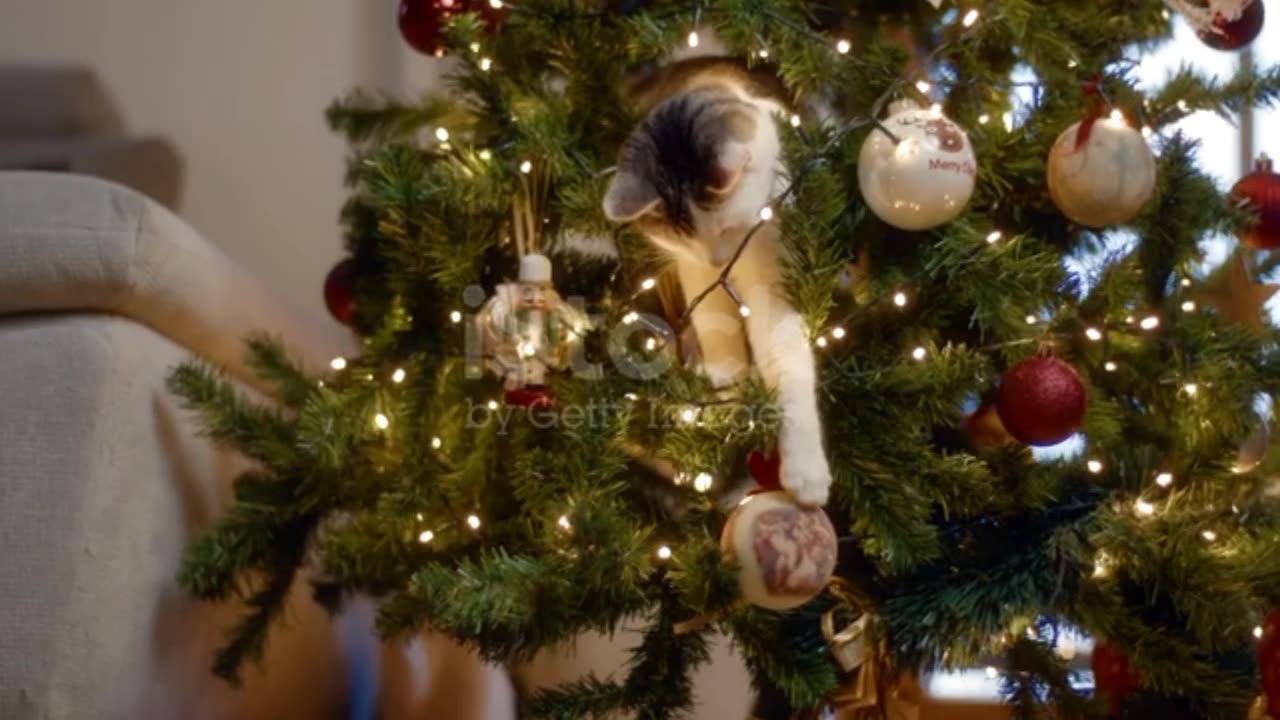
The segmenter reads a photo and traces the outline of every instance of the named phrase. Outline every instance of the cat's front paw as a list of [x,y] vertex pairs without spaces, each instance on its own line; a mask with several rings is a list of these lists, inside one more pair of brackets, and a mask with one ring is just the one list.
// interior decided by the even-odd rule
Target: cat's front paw
[[800,503],[804,505],[821,507],[827,503],[832,480],[830,471],[820,446],[814,451],[803,453],[789,453],[784,450],[780,478],[782,486]]

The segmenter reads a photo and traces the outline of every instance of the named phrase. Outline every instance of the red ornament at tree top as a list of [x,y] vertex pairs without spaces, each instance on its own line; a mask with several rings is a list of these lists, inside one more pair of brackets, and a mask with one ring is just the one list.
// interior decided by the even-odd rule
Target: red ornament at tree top
[[505,14],[503,3],[490,0],[400,0],[398,22],[402,36],[411,47],[425,54],[439,57],[445,54],[444,32],[449,20],[463,12],[478,11],[484,18],[489,29],[494,30],[503,21]]
[[1049,446],[1064,441],[1079,429],[1084,420],[1087,408],[1087,391],[1075,368],[1063,361],[1051,356],[1037,356],[1019,362],[1004,373],[997,397],[996,407],[1001,421],[1009,433],[1020,442],[1030,445]]
[[1091,663],[1097,692],[1108,699],[1108,713],[1113,716],[1120,712],[1122,702],[1139,682],[1139,676],[1131,667],[1127,656],[1123,649],[1112,643],[1098,642],[1093,649]]
[[1280,709],[1280,609],[1270,611],[1265,618],[1262,635],[1258,642],[1257,649],[1261,685],[1267,698],[1267,708]]
[[1232,196],[1238,199],[1258,214],[1258,223],[1247,229],[1243,229],[1238,233],[1241,241],[1251,247],[1261,249],[1274,249],[1280,247],[1280,174],[1274,173],[1272,160],[1264,154],[1257,160],[1254,170],[1239,180],[1231,191]]
[[354,267],[354,260],[347,258],[336,264],[327,275],[324,284],[323,292],[326,305],[331,315],[341,323],[349,325],[353,322],[355,314],[355,304],[353,291]]
[[1252,43],[1260,34],[1263,28],[1265,19],[1265,9],[1263,0],[1209,0],[1209,10],[1212,20],[1197,29],[1198,35],[1205,44],[1218,50],[1238,50]]

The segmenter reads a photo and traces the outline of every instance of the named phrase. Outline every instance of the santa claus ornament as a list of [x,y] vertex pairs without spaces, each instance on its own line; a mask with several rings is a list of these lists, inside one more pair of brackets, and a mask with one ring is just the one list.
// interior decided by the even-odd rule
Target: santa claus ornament
[[825,512],[819,508],[800,506],[790,494],[780,489],[778,474],[780,459],[776,453],[768,457],[754,451],[749,458],[749,469],[761,489],[748,495],[729,516],[721,535],[721,547],[726,558],[738,568],[740,592],[747,601],[759,607],[774,610],[789,610],[803,605],[821,593],[828,585],[834,572],[838,553],[838,543],[834,528]]
[[1265,9],[1263,0],[1166,0],[1166,3],[1181,13],[1196,31],[1198,36],[1207,45],[1218,50],[1236,50],[1246,47],[1260,35],[1265,22]]
[[1236,183],[1231,192],[1231,196],[1257,215],[1256,223],[1242,229],[1237,234],[1242,243],[1257,249],[1274,249],[1280,247],[1280,174],[1274,173],[1273,160],[1264,153],[1257,159],[1253,171],[1242,178]]
[[1047,177],[1050,194],[1056,206],[1071,220],[1089,227],[1104,227],[1124,224],[1136,218],[1153,195],[1156,179],[1155,159],[1143,135],[1129,125],[1123,114],[1117,111],[1105,119],[1091,118],[1071,126],[1058,137],[1049,154]]
[[1066,362],[1051,356],[1037,356],[1022,361],[1007,370],[1002,378],[996,403],[1000,419],[1009,433],[1020,442],[1034,446],[1051,446],[1065,441],[1081,427],[1085,418],[1088,402],[1087,390],[1076,369]]
[[936,107],[926,110],[909,101],[894,104],[882,128],[873,129],[861,148],[858,170],[860,190],[869,208],[884,222],[904,230],[919,231],[936,227],[955,219],[965,208],[973,193],[977,171],[976,158],[966,133]]

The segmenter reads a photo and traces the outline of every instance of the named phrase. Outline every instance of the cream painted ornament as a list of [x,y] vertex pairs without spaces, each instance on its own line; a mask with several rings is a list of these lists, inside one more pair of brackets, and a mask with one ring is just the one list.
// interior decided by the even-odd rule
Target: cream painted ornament
[[1089,227],[1104,227],[1124,224],[1136,218],[1153,195],[1156,179],[1155,158],[1142,134],[1130,126],[1119,112],[1105,119],[1087,120],[1070,127],[1059,136],[1050,152],[1048,163],[1048,185],[1053,202],[1069,219]]
[[804,604],[822,592],[831,580],[837,560],[838,546],[835,531],[825,512],[819,508],[800,506],[788,492],[775,490],[748,495],[731,514],[721,534],[721,549],[738,567],[740,589],[745,599],[754,605],[773,610],[789,610]]
[[914,231],[931,229],[951,221],[963,212],[973,194],[977,172],[976,158],[967,134],[937,108],[923,109],[909,101],[893,104],[882,128],[873,129],[861,148],[858,170],[860,189],[867,204],[880,219],[900,229]]

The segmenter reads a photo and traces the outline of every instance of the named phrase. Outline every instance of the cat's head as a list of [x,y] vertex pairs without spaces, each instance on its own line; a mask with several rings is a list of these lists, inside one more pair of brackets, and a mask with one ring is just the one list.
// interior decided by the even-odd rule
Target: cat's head
[[604,213],[613,222],[635,222],[647,236],[675,245],[683,244],[702,257],[722,233],[741,230],[754,224],[773,190],[778,138],[770,116],[731,87],[713,86],[683,91],[655,107],[625,142],[618,167],[604,198]]

